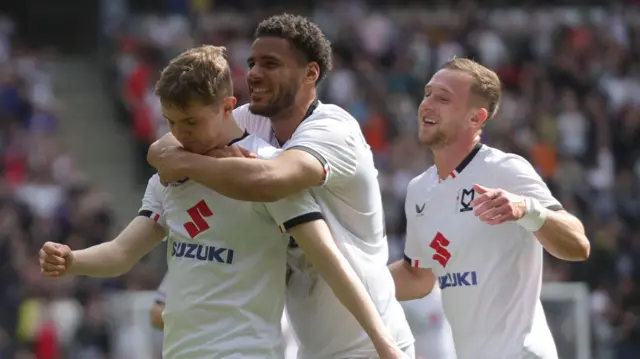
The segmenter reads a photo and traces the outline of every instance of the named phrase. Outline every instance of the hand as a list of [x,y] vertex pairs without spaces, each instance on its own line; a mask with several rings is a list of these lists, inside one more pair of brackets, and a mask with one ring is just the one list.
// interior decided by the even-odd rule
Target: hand
[[153,166],[156,168],[161,181],[164,185],[182,180],[186,178],[183,172],[183,165],[185,162],[185,156],[191,155],[190,153],[181,147],[175,146],[168,146],[160,150],[159,154],[156,158]]
[[68,246],[62,244],[51,242],[46,242],[42,247],[39,253],[39,260],[42,274],[46,277],[54,278],[64,276],[75,262],[74,254]]
[[161,156],[162,150],[168,147],[182,147],[181,143],[170,133],[167,133],[159,139],[149,146],[149,150],[147,154],[147,161],[152,167],[157,168],[157,164],[159,161],[159,157]]
[[526,213],[526,204],[523,198],[508,192],[501,189],[490,189],[477,184],[472,187],[477,195],[471,203],[474,209],[474,213],[482,221],[488,224],[493,225],[500,224],[506,221],[516,221],[522,218]]
[[245,149],[241,147],[237,146],[225,146],[227,147],[213,149],[209,151],[206,155],[211,157],[220,158],[238,157],[247,158],[257,158],[256,155]]

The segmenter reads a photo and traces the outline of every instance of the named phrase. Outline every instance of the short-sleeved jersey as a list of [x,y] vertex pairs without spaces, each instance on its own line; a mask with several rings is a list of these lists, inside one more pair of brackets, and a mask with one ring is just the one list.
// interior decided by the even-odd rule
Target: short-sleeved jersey
[[[325,168],[326,176],[323,182],[311,190],[336,241],[338,247],[348,260],[368,290],[383,319],[400,347],[410,346],[414,340],[401,306],[395,297],[395,285],[387,267],[388,247],[384,225],[384,216],[380,191],[372,153],[362,134],[359,124],[351,115],[338,106],[318,103],[298,127],[290,139],[281,147],[286,150],[296,149],[308,152],[320,161]],[[308,359],[333,359],[375,356],[375,350],[370,340],[355,319],[335,296],[328,285],[307,262],[303,254],[295,245],[290,246],[288,262],[292,269],[287,288],[287,314],[300,342],[299,358]],[[251,114],[247,105],[234,109],[234,117],[240,126],[276,146],[280,146],[273,135],[270,119]]]
[[[300,223],[300,218],[322,218],[319,209],[310,194],[306,192],[272,203],[258,204],[230,199],[196,182],[187,180],[171,184],[165,189],[155,177],[150,180],[148,192],[157,194],[156,200],[147,200],[141,211],[149,211],[166,222],[169,229],[168,242],[168,265],[165,308],[163,315],[164,331],[163,357],[173,359],[230,358],[237,357],[253,359],[283,358],[281,323],[284,306],[287,244],[288,238],[280,231],[280,227],[286,228],[292,223]],[[237,144],[251,151],[261,158],[270,158],[279,151],[253,135],[240,140]]]
[[544,206],[556,211],[562,207],[530,164],[520,156],[503,152],[485,145],[478,145],[462,163],[444,180],[439,180],[435,166],[411,181],[408,188],[405,208],[407,219],[406,259],[415,267],[432,268],[438,278],[438,284],[442,292],[444,310],[452,329],[458,359],[553,359],[557,358],[554,342],[549,330],[540,300],[543,258],[543,248],[533,234],[513,221],[491,226],[481,221],[474,215],[471,202],[476,195],[472,185],[477,184],[490,188],[500,188],[514,194],[536,198]]

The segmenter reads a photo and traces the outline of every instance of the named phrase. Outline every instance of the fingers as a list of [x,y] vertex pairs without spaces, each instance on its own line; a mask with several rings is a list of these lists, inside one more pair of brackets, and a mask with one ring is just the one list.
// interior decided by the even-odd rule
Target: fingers
[[62,246],[61,244],[52,242],[47,242],[43,245],[42,250],[43,252],[49,255],[62,257],[63,253],[60,247]]
[[474,191],[479,194],[483,194],[490,191],[490,189],[482,186],[478,184],[474,184],[473,187]]
[[493,220],[511,212],[509,206],[500,206],[498,207],[491,208],[479,215],[478,218],[482,221],[484,221]]
[[63,274],[66,270],[67,261],[66,258],[70,253],[69,247],[61,244],[50,242],[46,242],[41,249],[39,253],[39,258],[41,269],[41,273],[46,277],[57,277]]
[[243,148],[238,146],[233,146],[239,149],[242,154],[245,158],[256,158],[256,155],[252,153],[246,149]]
[[[471,202],[474,209],[474,213],[476,216],[481,215],[490,209],[494,208],[501,207],[510,203],[506,197],[498,197],[492,198],[493,196],[486,194]],[[485,195],[487,197],[481,197]]]

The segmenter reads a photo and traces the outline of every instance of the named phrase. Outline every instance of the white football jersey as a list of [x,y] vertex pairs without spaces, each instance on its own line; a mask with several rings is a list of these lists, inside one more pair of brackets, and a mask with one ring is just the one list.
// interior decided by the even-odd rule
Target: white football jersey
[[405,207],[407,222],[406,259],[415,267],[432,268],[438,279],[437,283],[442,291],[443,305],[448,320],[451,326],[458,359],[557,359],[556,348],[545,318],[540,298],[543,258],[543,248],[533,234],[514,222],[491,226],[481,221],[474,215],[471,203],[476,194],[472,186],[477,184],[490,188],[500,188],[514,194],[536,198],[544,206],[556,211],[562,207],[530,164],[520,156],[505,153],[485,145],[478,145],[462,163],[444,180],[439,180],[435,165],[409,183]]
[[[351,115],[338,106],[319,103],[298,127],[290,140],[281,148],[302,150],[314,155],[325,167],[326,175],[324,182],[311,190],[337,243],[338,247],[348,260],[366,287],[395,340],[401,348],[409,347],[414,341],[402,308],[396,299],[394,282],[387,267],[388,250],[381,196],[372,153],[362,134],[359,124]],[[339,301],[328,286],[306,260],[302,252],[291,242],[288,261],[292,270],[288,280],[286,303],[287,314],[299,340],[299,359],[332,359],[368,357],[377,355],[372,343],[357,321]],[[270,119],[251,114],[247,104],[234,110],[234,117],[241,127],[276,146],[280,146],[273,135]]]
[[401,302],[413,334],[415,338],[415,349],[416,359],[456,359],[456,356],[450,326],[446,319],[442,306],[441,290],[437,286],[427,297],[409,301]]
[[[150,179],[140,214],[166,221],[168,228],[168,265],[165,308],[163,315],[164,331],[163,357],[169,359],[210,359],[219,358],[280,359],[284,357],[281,328],[285,292],[287,237],[281,233],[280,226],[288,228],[291,223],[322,218],[317,205],[309,193],[305,192],[273,203],[259,204],[234,200],[223,196],[194,181],[186,180],[163,187],[156,175]],[[262,158],[271,158],[279,151],[253,135],[236,142]]]

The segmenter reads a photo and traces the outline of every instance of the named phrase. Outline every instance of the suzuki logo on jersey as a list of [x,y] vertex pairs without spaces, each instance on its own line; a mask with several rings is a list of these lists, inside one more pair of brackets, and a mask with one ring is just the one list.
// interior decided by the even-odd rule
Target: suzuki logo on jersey
[[186,258],[219,263],[232,264],[234,255],[234,251],[231,249],[219,247],[207,246],[195,243],[175,242],[174,241],[172,249],[171,256],[178,258]]
[[469,271],[467,272],[460,272],[448,273],[445,275],[438,277],[439,284],[441,289],[453,287],[460,287],[477,286],[477,273],[474,271]]
[[472,188],[468,190],[464,189],[460,190],[457,199],[459,203],[459,212],[467,212],[473,210],[472,206],[471,208],[471,203],[474,199],[475,195],[475,190]]
[[442,234],[439,231],[435,236],[431,242],[429,246],[435,250],[435,254],[431,258],[436,261],[444,268],[448,262],[451,258],[451,254],[446,247],[450,244],[450,241]]

